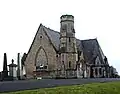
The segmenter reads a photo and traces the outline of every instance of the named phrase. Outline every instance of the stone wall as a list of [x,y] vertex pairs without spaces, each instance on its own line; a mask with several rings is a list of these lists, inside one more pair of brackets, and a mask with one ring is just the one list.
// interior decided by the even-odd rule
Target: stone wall
[[[47,61],[48,65],[48,71],[56,70],[56,60],[57,62],[56,57],[56,51],[55,51],[51,42],[49,38],[44,30],[44,26],[43,28],[42,25],[38,32],[31,48],[28,54],[25,62],[25,66],[26,70],[27,78],[33,78],[33,71],[36,71],[36,65],[35,67],[36,63],[36,57],[39,58],[40,54],[38,57],[37,55],[39,54],[39,50],[41,46],[44,50],[46,54],[46,56],[48,63]],[[43,55],[45,55],[44,52]],[[42,56],[42,53],[41,54]]]

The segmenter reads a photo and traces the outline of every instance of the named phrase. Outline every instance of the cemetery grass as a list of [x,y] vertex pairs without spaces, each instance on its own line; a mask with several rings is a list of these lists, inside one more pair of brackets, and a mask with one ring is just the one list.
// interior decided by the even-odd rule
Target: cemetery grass
[[14,92],[4,93],[1,94],[120,94],[120,81],[116,81],[114,82],[98,83],[87,84],[81,85],[64,86],[63,86],[51,88],[38,89],[34,90],[27,90]]

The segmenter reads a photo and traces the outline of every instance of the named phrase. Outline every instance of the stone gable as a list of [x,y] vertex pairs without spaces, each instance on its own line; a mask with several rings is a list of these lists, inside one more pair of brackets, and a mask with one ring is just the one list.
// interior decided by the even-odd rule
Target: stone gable
[[[52,71],[56,69],[56,60],[57,62],[56,57],[56,52],[47,34],[44,30],[44,27],[41,27],[38,32],[31,48],[27,56],[25,63],[26,73],[29,79],[29,75],[31,77],[33,75],[33,71],[36,71],[36,66],[35,66],[38,61],[36,60],[39,60],[40,56],[41,56],[45,57],[46,54],[46,57],[47,58],[43,58],[44,60],[42,61],[47,61],[48,67],[48,71]],[[44,52],[42,51],[39,55],[40,50],[41,46],[43,50],[44,48]]]

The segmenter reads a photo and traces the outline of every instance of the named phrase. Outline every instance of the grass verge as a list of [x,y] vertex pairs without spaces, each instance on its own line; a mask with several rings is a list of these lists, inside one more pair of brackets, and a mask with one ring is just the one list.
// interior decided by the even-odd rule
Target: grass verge
[[39,89],[33,90],[27,90],[14,92],[4,93],[0,93],[3,94],[120,94],[120,81],[117,81],[115,82],[99,83],[88,84],[82,85],[65,86],[50,88]]

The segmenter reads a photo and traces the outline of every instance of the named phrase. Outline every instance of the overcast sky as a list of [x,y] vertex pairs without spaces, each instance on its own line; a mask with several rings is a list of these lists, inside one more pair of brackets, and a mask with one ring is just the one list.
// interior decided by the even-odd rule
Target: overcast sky
[[120,33],[119,35],[120,29],[120,0],[0,0],[0,71],[2,70],[3,64],[3,55],[5,51],[7,53],[8,61],[8,65],[9,63],[10,65],[12,57],[16,62],[17,57],[17,53],[21,53],[21,55],[25,52],[27,53],[35,35],[40,24],[41,23],[47,27],[48,27],[57,31],[61,30],[60,29],[60,16],[64,14],[68,14],[73,15],[75,19],[75,23],[76,37],[82,40],[84,39],[88,39],[97,38],[102,49],[104,53],[108,58],[109,64],[114,66],[120,74]]

